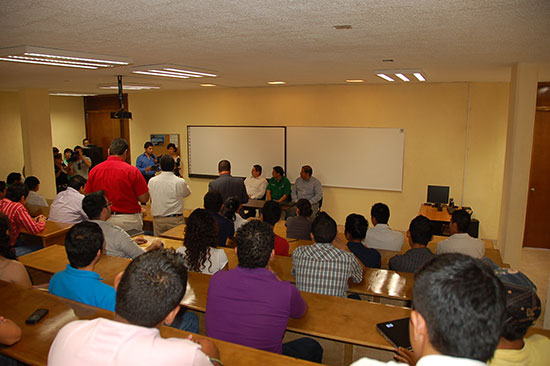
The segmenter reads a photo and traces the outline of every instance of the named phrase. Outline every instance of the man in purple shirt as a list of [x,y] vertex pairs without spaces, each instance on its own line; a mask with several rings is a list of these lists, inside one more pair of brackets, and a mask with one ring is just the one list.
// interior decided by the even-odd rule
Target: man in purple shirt
[[236,236],[237,247],[236,252],[239,263],[237,268],[227,271],[219,271],[211,277],[208,290],[206,316],[207,335],[214,338],[276,353],[321,363],[323,350],[319,343],[310,338],[303,338],[283,344],[282,340],[284,336],[289,318],[301,318],[307,310],[307,306],[300,293],[289,281],[280,281],[269,268],[269,261],[274,255],[274,244],[275,238],[271,227],[266,223],[254,219],[240,228]]

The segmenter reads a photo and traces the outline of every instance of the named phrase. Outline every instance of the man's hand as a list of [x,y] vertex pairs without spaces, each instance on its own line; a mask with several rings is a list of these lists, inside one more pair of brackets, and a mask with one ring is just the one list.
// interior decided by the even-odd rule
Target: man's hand
[[157,239],[155,239],[146,249],[146,251],[148,251],[163,248],[164,246],[163,242],[161,240]]
[[46,222],[46,217],[43,215],[38,215],[35,219],[35,221],[40,223],[41,222]]
[[148,166],[150,167],[146,167],[145,170],[146,172],[147,170],[147,172],[152,170],[152,167]]
[[214,342],[208,339],[204,338],[193,338],[193,334],[188,335],[188,339],[200,345],[201,345],[202,350],[208,357],[218,359],[220,358],[219,350],[218,349]]
[[395,359],[401,362],[407,363],[411,366],[415,366],[417,361],[417,358],[413,351],[409,351],[409,350],[402,347],[400,347],[394,352],[396,352]]

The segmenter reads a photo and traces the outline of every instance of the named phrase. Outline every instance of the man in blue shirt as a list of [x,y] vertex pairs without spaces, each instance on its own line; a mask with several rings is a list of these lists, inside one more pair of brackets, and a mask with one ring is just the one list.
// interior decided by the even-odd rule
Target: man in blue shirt
[[153,144],[148,141],[144,145],[145,152],[137,157],[136,162],[136,166],[139,170],[144,176],[147,182],[151,177],[153,177],[158,170],[159,169],[157,157],[153,153]]
[[104,248],[104,237],[100,226],[95,223],[86,221],[75,225],[68,231],[65,241],[65,246],[69,263],[64,270],[55,274],[49,282],[49,292],[55,295],[63,297],[97,307],[112,311],[115,311],[115,305],[116,293],[114,288],[102,282],[102,278],[93,269],[103,254]]

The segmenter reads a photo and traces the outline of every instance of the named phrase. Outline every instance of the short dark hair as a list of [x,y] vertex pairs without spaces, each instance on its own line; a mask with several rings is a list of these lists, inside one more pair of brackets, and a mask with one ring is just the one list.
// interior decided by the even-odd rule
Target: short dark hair
[[277,166],[273,167],[273,170],[277,173],[283,176],[285,175],[284,169],[280,166]]
[[280,220],[282,210],[280,205],[278,202],[271,200],[266,201],[262,209],[262,215],[263,221],[273,226]]
[[426,217],[422,215],[419,215],[413,219],[410,224],[409,229],[413,243],[426,245],[432,240],[433,236],[433,230],[431,221]]
[[352,239],[364,239],[368,228],[368,222],[364,216],[359,214],[352,213],[346,217],[345,227],[345,231],[350,234]]
[[4,192],[5,191],[7,186],[5,181],[0,181],[0,192]]
[[241,203],[238,197],[236,196],[230,196],[225,200],[224,205],[224,211],[223,216],[230,220],[233,223],[236,219],[236,215],[241,205]]
[[54,156],[56,153],[59,153],[59,149],[57,147],[53,147],[52,149],[53,151]]
[[307,165],[303,165],[305,166],[302,166],[302,168],[306,174],[307,173],[310,177],[311,176],[313,171],[311,166]]
[[269,261],[271,253],[274,250],[275,236],[270,225],[259,220],[253,220],[238,228],[236,236],[237,254],[239,266],[245,268],[262,268],[266,267]]
[[187,281],[187,270],[183,256],[171,249],[157,249],[145,253],[139,256],[130,263],[124,272],[116,292],[116,313],[132,324],[145,327],[153,327],[162,322],[169,313],[178,306],[185,294]]
[[230,171],[231,169],[231,165],[229,161],[227,160],[221,160],[218,164],[218,170],[219,172],[226,171]]
[[203,200],[204,204],[204,207],[207,211],[215,213],[219,213],[220,210],[223,204],[223,198],[220,192],[215,190],[206,193]]
[[254,167],[253,168],[261,174],[262,172],[262,166],[257,164],[256,164],[252,166]]
[[377,222],[378,223],[383,224],[387,224],[389,219],[390,215],[389,207],[383,203],[377,203],[372,206],[371,211],[371,216],[375,218]]
[[427,325],[430,343],[439,353],[450,356],[473,359],[485,362],[491,358],[499,341],[505,313],[505,296],[502,284],[490,268],[478,260],[466,255],[455,253],[437,255],[421,267],[415,276],[413,291],[413,309],[420,313],[425,320]]
[[94,260],[97,255],[97,252],[103,249],[104,241],[104,236],[101,227],[96,223],[89,221],[84,221],[73,226],[68,232],[65,239],[65,248],[70,264],[73,268],[80,268],[88,266]]
[[83,210],[86,214],[90,220],[98,220],[103,209],[103,208],[107,207],[107,201],[103,189],[86,195],[82,201],[82,206]]
[[470,214],[465,210],[463,209],[459,209],[461,210],[456,210],[452,213],[451,218],[451,223],[456,223],[458,231],[461,233],[466,233],[470,224],[471,218]]
[[9,173],[6,180],[8,186],[9,185],[10,185],[20,181],[21,179],[22,181],[22,177],[21,173],[16,172],[13,172]]
[[170,155],[166,154],[160,158],[160,162],[161,170],[164,171],[173,171],[174,169],[175,164],[174,160]]
[[11,224],[9,219],[7,215],[0,211],[0,256],[9,259],[15,259],[13,252],[10,247],[11,239],[7,232],[8,230],[11,231]]
[[299,199],[296,204],[297,209],[299,209],[299,216],[308,217],[310,217],[313,213],[311,204],[309,200],[307,199]]
[[169,143],[166,148],[167,150],[171,148],[173,148],[176,153],[178,149],[177,148],[175,144],[173,143]]
[[75,175],[70,178],[68,185],[68,187],[70,187],[78,191],[81,188],[85,186],[87,181],[83,176],[79,175]]
[[73,148],[74,153],[75,152],[78,150],[83,150],[83,148],[81,146],[77,145]]
[[15,183],[8,187],[6,193],[6,198],[7,198],[14,202],[19,202],[23,196],[26,199],[29,193],[29,190],[27,186],[21,183]]
[[64,155],[66,153],[69,152],[72,154],[73,152],[74,151],[69,148],[65,148],[63,152]]
[[111,143],[109,150],[109,154],[112,155],[122,155],[127,150],[129,146],[127,141],[125,139],[121,138],[115,138]]
[[331,243],[335,238],[337,234],[337,226],[335,221],[325,211],[319,213],[315,219],[312,224],[312,233],[316,242],[321,243]]
[[148,147],[155,146],[149,141],[148,141],[144,143],[144,149],[147,149]]
[[24,184],[30,189],[28,190],[33,190],[37,188],[40,183],[39,179],[37,177],[33,176],[26,177]]
[[90,141],[88,138],[84,138],[82,141],[83,145],[85,145],[85,141],[91,142]]

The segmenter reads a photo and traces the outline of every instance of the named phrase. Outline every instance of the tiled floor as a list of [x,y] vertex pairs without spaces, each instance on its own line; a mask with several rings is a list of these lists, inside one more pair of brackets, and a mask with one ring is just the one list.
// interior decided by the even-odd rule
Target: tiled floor
[[[544,318],[546,316],[550,317],[545,310],[548,297],[550,270],[550,249],[528,248],[522,248],[522,256],[519,270],[525,274],[534,282],[537,287],[537,292],[541,301],[543,312],[534,326],[543,328]],[[548,319],[545,324],[549,325],[550,321]]]

